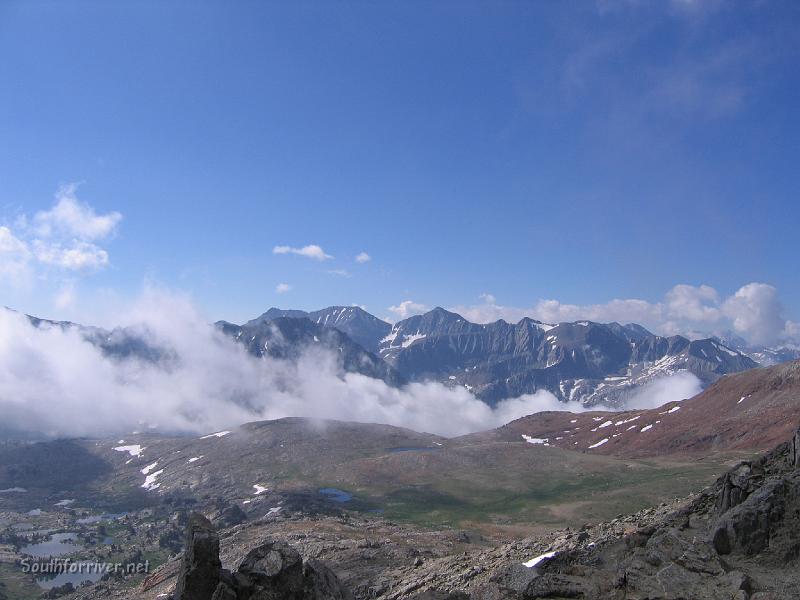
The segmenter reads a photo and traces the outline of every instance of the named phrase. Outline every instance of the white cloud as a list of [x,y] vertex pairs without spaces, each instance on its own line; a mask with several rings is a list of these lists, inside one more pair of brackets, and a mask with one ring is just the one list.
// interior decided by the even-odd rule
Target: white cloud
[[110,236],[115,230],[123,215],[117,212],[112,212],[102,215],[98,215],[91,206],[78,200],[75,194],[77,188],[77,184],[69,184],[61,187],[56,195],[56,203],[50,210],[37,212],[33,219],[36,235],[45,238],[62,235],[85,241],[99,240]]
[[292,286],[286,283],[279,283],[276,287],[276,293],[281,294],[287,293],[287,292],[291,291],[292,287]]
[[614,299],[602,304],[590,304],[586,305],[566,304],[554,299],[540,300],[528,308],[503,306],[490,294],[481,295],[481,304],[454,306],[451,310],[474,322],[485,323],[503,319],[514,323],[526,316],[550,323],[584,320],[603,322],[638,323],[662,335],[724,335],[732,331],[754,344],[770,344],[783,341],[799,341],[795,325],[783,317],[783,308],[778,299],[777,290],[772,286],[760,283],[751,283],[742,287],[728,298],[724,298],[712,287],[705,285],[695,286],[679,284],[668,291],[661,302],[650,302],[640,299]]
[[175,359],[156,364],[131,358],[109,359],[75,331],[58,328],[35,329],[25,317],[0,309],[0,405],[4,425],[55,435],[81,435],[120,432],[155,424],[163,430],[206,432],[228,428],[247,421],[295,416],[384,423],[447,435],[455,435],[491,428],[539,410],[582,410],[579,404],[564,405],[546,391],[501,402],[493,409],[463,388],[452,389],[437,383],[416,383],[397,389],[380,380],[343,372],[337,354],[312,347],[296,362],[251,357],[243,347],[213,328],[186,298],[148,289],[132,308],[123,314],[125,322]]
[[335,269],[331,270],[326,271],[328,274],[346,278],[348,278],[352,277],[351,273],[348,271],[344,269]]
[[320,246],[311,244],[313,245],[307,245],[301,248],[297,248],[288,246],[275,246],[273,249],[273,253],[278,255],[289,254],[293,254],[321,261],[333,259],[334,257],[324,252]]
[[426,305],[415,302],[411,300],[406,300],[396,305],[391,306],[387,309],[391,312],[400,320],[404,319],[416,314],[420,314],[430,310]]
[[673,287],[665,296],[665,301],[667,314],[670,318],[683,319],[699,322],[715,322],[720,318],[721,314],[719,307],[719,295],[715,289],[707,285],[695,286],[680,284]]
[[31,220],[24,214],[15,219],[14,231],[7,226],[0,226],[0,281],[15,288],[28,287],[33,281],[47,279],[58,284],[61,271],[86,272],[105,268],[110,261],[108,252],[97,243],[113,234],[122,217],[118,212],[97,214],[92,207],[78,200],[75,195],[76,185],[61,186],[56,195],[56,204],[49,210],[37,212]]
[[355,261],[360,264],[362,264],[371,261],[371,257],[368,253],[364,252],[361,252],[355,257]]
[[761,283],[750,283],[739,289],[735,294],[724,302],[722,310],[727,317],[732,320],[734,330],[755,343],[764,344],[769,344],[777,340],[787,327],[788,322],[782,318],[783,307],[778,299],[776,288],[770,285]]

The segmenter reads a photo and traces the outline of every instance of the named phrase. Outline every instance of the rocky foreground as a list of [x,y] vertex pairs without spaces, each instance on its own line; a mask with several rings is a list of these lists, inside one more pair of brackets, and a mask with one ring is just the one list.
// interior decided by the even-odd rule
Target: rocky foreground
[[334,600],[376,598],[391,600],[524,600],[538,598],[633,599],[713,599],[759,600],[800,598],[800,430],[791,439],[758,459],[737,465],[706,490],[696,496],[591,527],[561,531],[496,547],[484,547],[453,532],[427,532],[378,520],[363,521],[346,516],[310,518],[298,516],[247,523],[217,532],[205,517],[194,514],[187,528],[186,552],[151,575],[138,590],[125,590],[103,583],[78,592],[75,598],[171,598],[175,600]]

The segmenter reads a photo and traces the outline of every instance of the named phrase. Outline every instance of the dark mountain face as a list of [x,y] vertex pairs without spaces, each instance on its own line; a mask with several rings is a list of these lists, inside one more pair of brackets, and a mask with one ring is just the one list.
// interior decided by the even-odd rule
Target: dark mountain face
[[391,328],[390,324],[372,315],[359,307],[349,307],[335,306],[310,313],[308,317],[311,321],[323,327],[336,329],[346,334],[354,341],[370,352],[378,353],[380,340],[390,333]]
[[274,358],[294,360],[298,358],[305,351],[315,347],[331,351],[337,356],[344,371],[357,373],[383,380],[392,385],[399,385],[405,382],[404,378],[397,373],[395,369],[351,340],[348,335],[336,329],[319,325],[306,318],[295,318],[283,316],[268,318],[263,316],[240,326],[225,322],[215,324],[222,332],[243,344],[251,355],[258,357],[268,356]]

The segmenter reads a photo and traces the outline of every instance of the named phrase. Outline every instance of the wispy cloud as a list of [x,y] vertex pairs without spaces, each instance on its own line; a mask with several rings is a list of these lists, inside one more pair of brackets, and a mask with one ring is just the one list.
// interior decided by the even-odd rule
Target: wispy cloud
[[276,287],[276,293],[281,294],[287,293],[292,290],[292,286],[290,284],[286,283],[279,283]]
[[355,258],[355,262],[361,264],[371,261],[371,257],[368,253],[364,252],[360,252]]
[[349,278],[353,276],[352,275],[351,273],[345,269],[334,269],[326,271],[328,274],[336,276],[345,278]]
[[333,259],[334,257],[324,252],[324,251],[319,245],[311,244],[299,248],[288,246],[275,246],[273,249],[273,253],[277,255],[293,254],[313,259],[314,260],[323,261]]
[[[597,0],[594,11],[585,4],[577,4],[567,12],[571,16],[553,29],[554,38],[545,60],[538,56],[527,75],[518,80],[519,99],[528,111],[549,116],[568,113],[590,105],[595,121],[590,129],[601,133],[605,144],[611,143],[606,136],[615,136],[613,144],[640,131],[663,131],[662,126],[689,127],[698,122],[733,117],[747,108],[751,99],[765,85],[764,68],[774,58],[775,52],[769,49],[773,43],[757,28],[731,35],[719,22],[724,17],[725,3],[714,0],[673,0],[669,2],[652,2],[644,0]],[[673,32],[680,42],[664,44],[665,31]],[[650,133],[645,139],[653,140],[656,133]],[[657,52],[647,52],[650,47],[658,48]],[[604,17],[598,22],[597,11]]]
[[649,74],[650,82],[642,96],[642,108],[652,113],[656,112],[673,117],[692,117],[710,119],[732,116],[742,109],[757,82],[753,80],[756,69],[760,62],[757,44],[751,40],[744,39],[728,44],[722,44],[713,48],[678,56],[672,63],[651,69]]

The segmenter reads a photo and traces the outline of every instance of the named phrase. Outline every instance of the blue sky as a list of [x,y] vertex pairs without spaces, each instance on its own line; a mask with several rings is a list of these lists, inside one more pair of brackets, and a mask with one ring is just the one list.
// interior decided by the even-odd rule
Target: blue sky
[[[797,76],[800,5],[794,2],[608,1],[591,2],[288,3],[164,2],[5,2],[0,5],[0,272],[1,303],[35,314],[94,321],[117,300],[135,296],[147,282],[188,293],[210,318],[243,321],[273,305],[310,309],[333,304],[361,304],[376,315],[396,318],[436,305],[459,308],[473,318],[577,316],[640,320],[664,331],[732,328],[747,336],[762,327],[745,324],[751,312],[768,313],[764,340],[799,336],[800,284],[796,267],[800,82]],[[301,247],[318,245],[329,258],[274,252],[275,246]],[[355,262],[364,251],[372,260]]]

